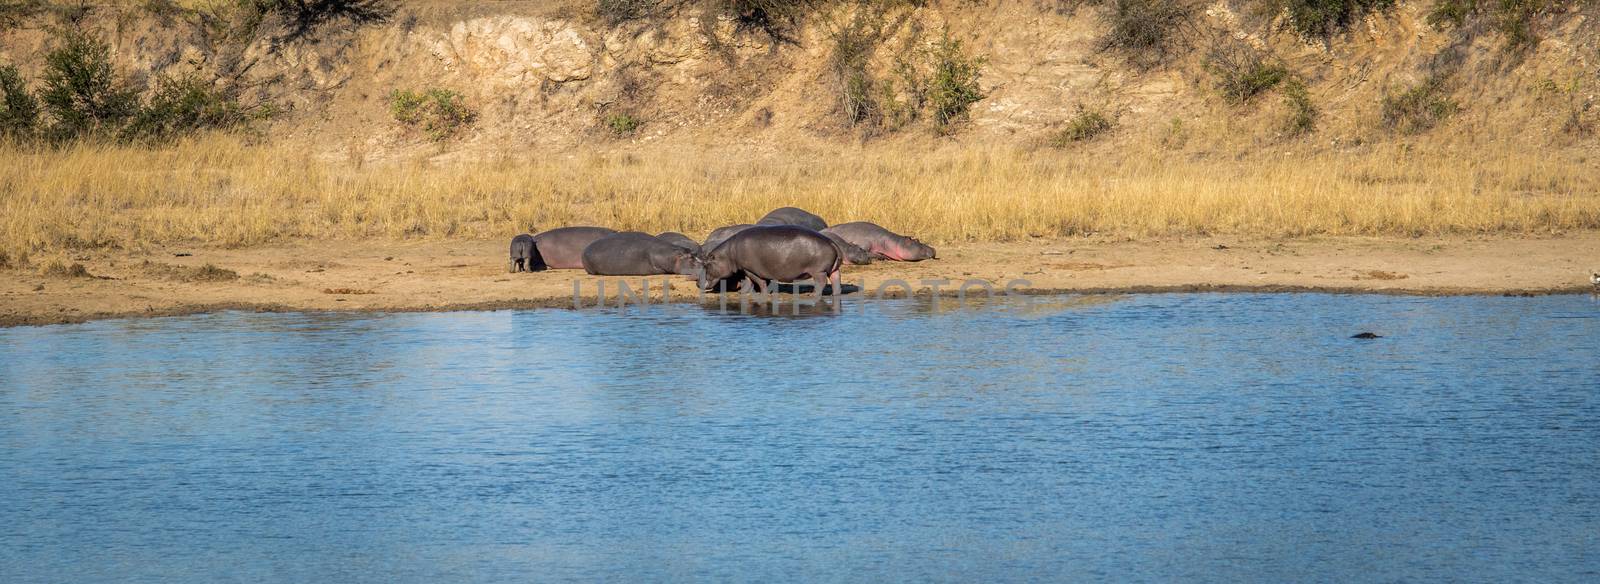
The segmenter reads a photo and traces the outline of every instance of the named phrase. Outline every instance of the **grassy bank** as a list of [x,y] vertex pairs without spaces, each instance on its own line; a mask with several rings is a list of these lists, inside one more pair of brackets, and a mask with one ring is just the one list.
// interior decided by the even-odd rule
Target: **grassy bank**
[[1421,153],[1398,145],[1356,153],[1215,160],[1137,152],[1117,158],[1058,151],[982,150],[928,154],[885,147],[841,155],[774,153],[751,158],[738,152],[651,152],[519,157],[446,164],[417,161],[359,165],[316,158],[302,149],[254,145],[220,134],[160,148],[81,145],[58,150],[0,146],[0,245],[13,256],[82,249],[125,248],[180,242],[243,246],[297,238],[411,237],[492,238],[568,224],[596,224],[650,231],[681,230],[698,236],[717,226],[753,220],[775,206],[798,205],[836,221],[867,219],[937,242],[1013,240],[1030,236],[1234,234],[1243,236],[1494,234],[1542,233],[1600,228],[1600,174],[1590,166],[1529,151]]

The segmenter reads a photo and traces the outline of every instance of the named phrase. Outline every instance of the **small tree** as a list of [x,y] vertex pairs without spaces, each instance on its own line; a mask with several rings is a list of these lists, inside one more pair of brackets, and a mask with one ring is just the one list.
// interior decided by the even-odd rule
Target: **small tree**
[[0,138],[23,139],[31,137],[37,124],[39,110],[38,101],[28,90],[24,81],[14,66],[0,66]]
[[109,45],[94,36],[77,32],[68,32],[61,46],[47,54],[43,90],[40,97],[53,120],[49,133],[56,141],[115,133],[138,109],[137,95],[118,78],[112,66]]
[[928,104],[931,108],[936,128],[942,133],[947,133],[952,124],[967,117],[971,105],[985,98],[979,83],[984,58],[968,56],[964,51],[960,41],[949,37],[947,33],[931,50],[931,60],[932,68],[927,95]]
[[145,107],[141,108],[122,134],[127,138],[158,141],[167,140],[200,130],[231,127],[246,122],[246,112],[232,96],[198,77],[188,76],[177,78],[163,78],[158,82],[156,90]]

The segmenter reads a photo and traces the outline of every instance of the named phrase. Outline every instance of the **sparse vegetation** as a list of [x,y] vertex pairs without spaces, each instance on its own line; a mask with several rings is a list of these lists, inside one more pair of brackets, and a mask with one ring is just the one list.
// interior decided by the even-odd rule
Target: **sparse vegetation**
[[453,137],[475,121],[476,115],[465,103],[464,96],[448,89],[431,88],[421,92],[406,90],[396,90],[390,94],[390,111],[395,120],[408,127],[422,130],[432,141],[443,141]]
[[80,263],[75,262],[70,264],[65,263],[59,260],[53,260],[40,268],[40,275],[48,277],[67,278],[93,278],[94,276]]
[[630,113],[622,112],[609,114],[604,119],[604,124],[614,136],[621,137],[628,136],[634,134],[642,124],[642,121]]
[[1353,23],[1369,12],[1387,10],[1395,6],[1395,0],[1271,0],[1271,6],[1286,13],[1290,24],[1302,37],[1310,39],[1325,38],[1344,31]]
[[247,113],[234,97],[196,76],[159,79],[154,94],[123,131],[125,138],[134,140],[166,141],[201,130],[230,128],[245,123],[248,118]]
[[985,57],[969,55],[961,41],[946,33],[923,49],[910,49],[896,60],[890,77],[880,79],[872,74],[869,61],[875,49],[880,22],[875,15],[865,16],[858,14],[849,24],[834,34],[829,64],[839,99],[839,110],[847,125],[872,130],[901,128],[927,115],[937,133],[950,135],[968,116],[971,106],[985,97],[981,87],[982,68],[986,61]]
[[1503,36],[1505,50],[1514,53],[1519,53],[1532,48],[1538,44],[1539,38],[1534,26],[1539,17],[1556,8],[1562,8],[1573,3],[1559,0],[1438,0],[1428,14],[1428,21],[1439,28],[1460,27],[1475,19],[1482,20],[1490,28]]
[[1284,131],[1288,136],[1295,137],[1308,135],[1315,132],[1321,114],[1319,109],[1312,100],[1304,83],[1297,79],[1291,79],[1285,83],[1282,91],[1285,105],[1289,113],[1284,123]]
[[1415,86],[1390,92],[1383,100],[1381,106],[1381,120],[1386,128],[1404,134],[1419,134],[1429,131],[1458,111],[1459,106],[1453,99],[1449,98],[1444,77],[1433,75]]
[[1099,109],[1087,107],[1080,105],[1075,116],[1069,120],[1065,126],[1051,138],[1051,144],[1057,147],[1064,147],[1070,144],[1089,141],[1111,130],[1116,126],[1114,120]]
[[1130,62],[1141,68],[1152,68],[1165,62],[1173,52],[1179,48],[1183,27],[1188,24],[1191,16],[1191,7],[1188,3],[1165,0],[1094,0],[1094,3],[1104,4],[1104,19],[1108,29],[1101,41],[1105,48],[1118,50],[1127,56]]
[[881,23],[876,14],[869,11],[861,11],[854,15],[849,22],[832,33],[828,64],[839,100],[839,109],[847,126],[856,126],[877,121],[880,97],[884,102],[893,102],[894,96],[885,92],[893,90],[887,87],[882,91],[876,87],[870,69],[870,62],[877,40],[877,28]]
[[1283,65],[1268,61],[1265,56],[1250,47],[1231,42],[1219,42],[1212,47],[1206,61],[1206,67],[1216,78],[1217,91],[1229,102],[1237,105],[1249,102],[1256,96],[1273,88],[1291,77],[1289,71]]
[[595,13],[608,23],[613,25],[645,16],[657,3],[653,0],[597,0]]
[[241,277],[236,271],[218,267],[212,264],[206,264],[200,267],[189,267],[145,260],[140,266],[143,272],[153,277],[168,280],[182,282],[225,282],[237,280]]

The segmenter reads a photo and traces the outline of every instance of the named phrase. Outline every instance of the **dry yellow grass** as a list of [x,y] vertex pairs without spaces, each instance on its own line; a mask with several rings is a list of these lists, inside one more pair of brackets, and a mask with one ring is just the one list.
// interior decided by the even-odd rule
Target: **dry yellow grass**
[[700,236],[717,226],[754,220],[771,208],[791,204],[837,221],[865,219],[936,242],[1011,240],[1030,236],[1228,234],[1275,237],[1320,234],[1414,235],[1457,233],[1540,233],[1600,228],[1600,174],[1593,167],[1525,151],[1423,154],[1394,145],[1351,154],[1330,153],[1237,161],[1198,161],[1176,154],[1129,153],[1117,159],[1058,151],[985,150],[930,153],[881,148],[836,155],[647,152],[544,156],[452,164],[413,162],[355,165],[318,159],[301,149],[248,144],[230,136],[209,136],[162,149],[83,145],[57,151],[0,145],[0,247],[13,253],[187,242],[242,246],[293,238],[509,237],[515,233],[572,224],[594,224],[649,231],[677,230]]

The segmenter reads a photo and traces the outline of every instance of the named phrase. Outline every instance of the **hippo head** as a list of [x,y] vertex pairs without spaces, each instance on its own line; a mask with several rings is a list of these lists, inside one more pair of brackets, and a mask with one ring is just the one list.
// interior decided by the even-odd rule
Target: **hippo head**
[[936,252],[934,248],[923,243],[913,237],[903,237],[889,242],[883,249],[879,250],[879,254],[891,260],[912,262],[932,259],[936,259]]
[[718,283],[732,276],[739,271],[733,260],[724,255],[713,252],[705,254],[701,262],[703,268],[700,275],[700,285],[702,289],[709,291]]
[[692,253],[685,250],[673,257],[672,273],[682,275],[695,276],[698,280],[702,277],[704,270],[703,260]]

